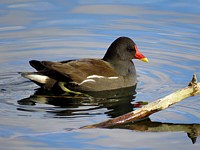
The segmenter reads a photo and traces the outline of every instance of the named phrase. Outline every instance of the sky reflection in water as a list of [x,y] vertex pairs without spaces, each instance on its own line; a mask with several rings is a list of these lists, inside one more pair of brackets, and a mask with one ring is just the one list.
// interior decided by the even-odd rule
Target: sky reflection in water
[[[100,1],[83,0],[71,1],[47,1],[13,0],[9,1],[0,2],[0,60],[1,64],[0,69],[0,89],[1,87],[0,100],[1,130],[0,134],[1,148],[5,149],[34,149],[39,146],[42,149],[58,148],[85,149],[167,149],[199,149],[199,139],[194,146],[184,132],[164,132],[160,133],[146,132],[141,132],[118,129],[111,129],[72,130],[68,132],[69,129],[76,129],[82,126],[100,122],[119,113],[116,109],[121,110],[119,106],[123,103],[113,102],[100,102],[78,101],[67,107],[60,107],[52,104],[46,103],[44,99],[36,99],[35,105],[19,105],[18,101],[28,97],[34,93],[35,85],[20,77],[17,73],[19,71],[28,71],[33,70],[28,65],[29,59],[51,60],[55,61],[76,58],[83,58],[87,57],[100,58],[104,55],[105,51],[111,42],[119,36],[128,36],[134,39],[140,50],[149,58],[150,62],[148,65],[138,61],[134,61],[138,74],[138,83],[135,101],[153,101],[187,85],[195,71],[200,79],[200,46],[199,42],[200,28],[200,12],[199,8],[200,2],[197,0],[191,2],[159,0],[145,1],[134,1],[130,0],[120,1],[108,1],[104,0]],[[192,97],[166,110],[156,114],[151,117],[152,121],[175,123],[184,123],[188,124],[195,123],[199,124],[200,120],[199,97]],[[132,104],[128,101],[124,105],[129,106]]]

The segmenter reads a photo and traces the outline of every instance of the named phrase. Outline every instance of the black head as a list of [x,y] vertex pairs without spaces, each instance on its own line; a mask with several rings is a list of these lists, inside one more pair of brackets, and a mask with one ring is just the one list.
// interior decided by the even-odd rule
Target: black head
[[147,58],[140,53],[136,45],[133,40],[127,37],[119,37],[111,44],[106,53],[103,59],[103,60],[110,61],[108,60],[113,61],[118,60],[127,61],[127,60],[129,61],[133,59],[139,59],[147,62],[148,61]]

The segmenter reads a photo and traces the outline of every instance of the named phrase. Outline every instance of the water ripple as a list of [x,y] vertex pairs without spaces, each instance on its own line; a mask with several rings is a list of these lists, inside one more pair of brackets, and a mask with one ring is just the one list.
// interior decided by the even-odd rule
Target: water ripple
[[[133,103],[136,101],[145,101],[150,102],[158,99],[186,86],[195,71],[200,79],[200,55],[199,34],[200,28],[199,2],[174,2],[159,0],[145,2],[139,1],[117,1],[114,3],[111,1],[75,1],[71,2],[63,1],[58,1],[55,3],[50,1],[42,2],[24,1],[20,0],[20,2],[8,1],[2,2],[0,13],[0,20],[1,24],[0,29],[0,60],[1,64],[0,69],[0,108],[1,124],[6,125],[19,126],[24,129],[28,127],[29,132],[39,131],[51,131],[62,130],[65,128],[78,128],[81,126],[99,122],[114,117],[124,114],[133,110]],[[147,64],[137,60],[134,60],[137,72],[138,80],[138,84],[136,90],[137,94],[128,98],[120,99],[102,99],[74,98],[70,97],[66,98],[59,97],[55,98],[51,94],[47,95],[43,94],[37,95],[36,85],[21,77],[17,72],[24,71],[33,71],[28,64],[29,59],[53,60],[56,61],[65,59],[89,57],[96,58],[102,58],[111,41],[120,36],[127,36],[133,38],[140,50],[151,61]],[[199,97],[192,97],[152,116],[150,118],[157,121],[174,123],[200,123]],[[167,146],[169,145],[167,140],[170,136],[164,139],[160,139],[160,136],[156,133],[160,141],[166,141]],[[140,148],[143,142],[144,144],[144,139],[139,139]],[[20,132],[13,129],[11,127],[11,131]],[[19,131],[25,134],[26,130]],[[180,3],[184,3],[181,8]],[[135,132],[130,134],[135,136]],[[10,139],[4,139],[9,142]],[[186,9],[186,6],[191,9]],[[10,133],[10,127],[8,129]]]

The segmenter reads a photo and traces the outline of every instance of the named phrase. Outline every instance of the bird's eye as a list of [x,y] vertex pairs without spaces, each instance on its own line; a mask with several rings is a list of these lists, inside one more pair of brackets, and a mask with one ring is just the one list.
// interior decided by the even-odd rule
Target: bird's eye
[[133,51],[133,48],[130,46],[128,46],[127,49],[129,51]]

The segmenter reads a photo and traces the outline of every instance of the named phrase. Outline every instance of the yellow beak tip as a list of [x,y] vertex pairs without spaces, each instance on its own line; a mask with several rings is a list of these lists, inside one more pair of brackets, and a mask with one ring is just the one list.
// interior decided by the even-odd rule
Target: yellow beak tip
[[143,58],[141,59],[140,60],[147,63],[150,61],[146,58]]

